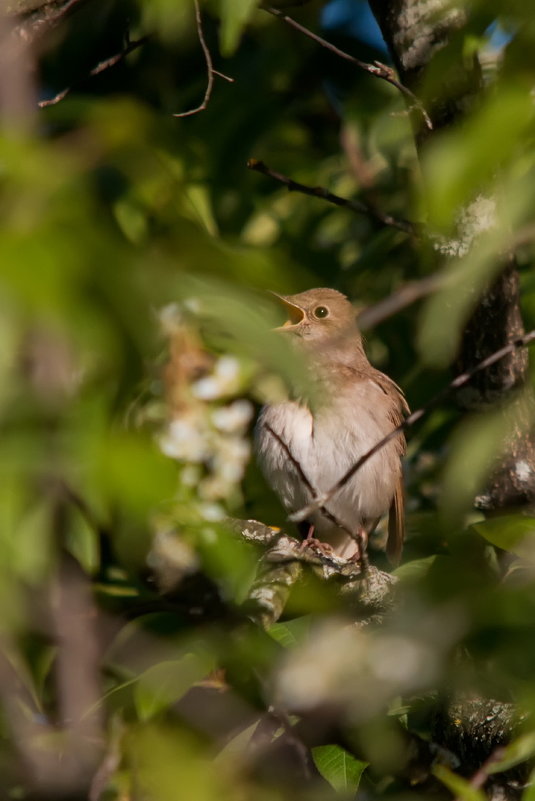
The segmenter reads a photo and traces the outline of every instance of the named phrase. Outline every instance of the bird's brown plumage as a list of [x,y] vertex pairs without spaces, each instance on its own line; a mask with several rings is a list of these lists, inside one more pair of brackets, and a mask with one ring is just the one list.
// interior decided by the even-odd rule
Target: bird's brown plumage
[[[394,381],[371,365],[365,354],[354,310],[347,298],[335,290],[320,288],[289,296],[277,296],[286,309],[289,320],[277,330],[289,335],[307,360],[313,381],[319,386],[323,400],[313,408],[303,401],[291,400],[263,408],[257,428],[257,450],[264,473],[290,512],[295,512],[313,498],[295,467],[296,461],[317,492],[324,493],[370,448],[399,425],[408,409],[403,393]],[[370,533],[384,514],[389,514],[387,554],[392,561],[399,562],[404,536],[404,502],[401,462],[405,449],[405,439],[401,433],[370,459],[329,502],[328,509],[342,525],[338,527],[319,513],[315,513],[310,520],[320,538],[331,543],[338,553],[351,556],[347,532],[351,530],[355,539]]]

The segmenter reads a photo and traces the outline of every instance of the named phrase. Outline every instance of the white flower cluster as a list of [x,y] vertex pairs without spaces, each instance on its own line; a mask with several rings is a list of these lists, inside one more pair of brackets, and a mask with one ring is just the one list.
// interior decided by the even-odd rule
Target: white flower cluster
[[254,412],[253,406],[247,399],[236,397],[243,389],[243,368],[238,358],[226,355],[213,359],[200,377],[194,373],[190,376],[182,366],[191,360],[186,348],[191,347],[191,330],[187,329],[180,309],[166,307],[162,313],[162,324],[166,334],[174,339],[175,357],[181,362],[176,377],[177,386],[172,387],[172,394],[180,401],[170,411],[170,418],[159,438],[160,448],[164,454],[182,463],[181,480],[184,485],[195,487],[202,517],[207,520],[221,519],[224,515],[223,502],[236,495],[250,456],[250,446],[247,431]]

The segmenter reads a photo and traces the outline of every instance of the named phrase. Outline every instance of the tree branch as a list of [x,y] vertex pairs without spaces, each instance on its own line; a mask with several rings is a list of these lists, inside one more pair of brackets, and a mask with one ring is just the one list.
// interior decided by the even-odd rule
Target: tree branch
[[379,61],[370,64],[361,60],[338,48],[278,9],[269,6],[262,9],[281,19],[291,27],[303,34],[334,54],[356,66],[360,69],[394,86],[409,99],[412,107],[417,108],[424,120],[426,126],[429,130],[433,130],[433,124],[422,103],[412,91],[398,80],[393,69]]
[[248,169],[258,172],[271,178],[286,186],[289,191],[295,191],[313,197],[319,198],[339,207],[345,208],[359,215],[365,215],[385,227],[393,227],[411,236],[416,237],[421,233],[419,225],[406,220],[393,217],[363,203],[341,197],[320,186],[311,186],[300,183],[281,173],[275,171],[268,167],[263,161],[252,158],[247,161]]
[[443,273],[435,273],[420,280],[410,282],[402,286],[380,302],[363,310],[358,316],[358,325],[363,331],[374,327],[413,303],[443,287],[447,279]]
[[454,389],[458,389],[468,383],[474,376],[520,348],[526,347],[535,340],[535,329],[506,345],[481,361],[469,370],[459,375],[437,394],[424,406],[410,414],[405,420],[358,459],[332,487],[310,504],[289,516],[290,520],[294,522],[302,521],[326,503],[349,481],[366,462],[401,432],[411,427],[432,409],[441,403]]
[[150,37],[146,35],[137,40],[128,41],[123,50],[108,58],[100,62],[90,70],[88,74],[70,86],[65,88],[59,92],[52,98],[38,102],[39,108],[45,108],[56,104],[62,101],[75,87],[113,67],[122,61],[132,52],[146,43]]
[[194,115],[205,110],[210,100],[213,89],[214,81],[214,76],[218,76],[229,82],[234,82],[234,79],[214,69],[212,57],[204,36],[202,21],[202,17],[200,11],[199,0],[193,0],[195,9],[195,17],[198,37],[203,53],[206,65],[207,75],[207,83],[203,99],[197,107],[181,113],[176,113],[171,116],[178,118],[182,118]]

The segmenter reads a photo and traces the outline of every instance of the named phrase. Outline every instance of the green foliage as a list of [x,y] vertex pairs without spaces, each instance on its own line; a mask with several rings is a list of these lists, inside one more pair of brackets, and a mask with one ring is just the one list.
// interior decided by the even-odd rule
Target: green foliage
[[232,55],[235,51],[241,37],[244,27],[252,13],[258,4],[258,0],[220,0],[221,28],[220,36],[221,50],[222,54],[226,56]]
[[334,745],[318,746],[311,750],[316,767],[321,774],[329,783],[337,793],[349,796],[357,791],[361,776],[367,766],[366,762],[359,761],[342,747]]
[[[263,631],[246,602],[259,565],[259,551],[227,525],[228,516],[289,525],[250,457],[255,414],[265,401],[313,393],[305,365],[272,329],[280,320],[267,291],[296,292],[315,286],[336,286],[363,308],[434,272],[445,276],[437,291],[367,331],[367,350],[374,364],[397,380],[416,409],[451,379],[466,320],[512,246],[516,246],[526,329],[535,327],[533,207],[535,176],[531,59],[535,40],[530,3],[472,0],[454,48],[441,49],[438,73],[448,76],[486,47],[488,23],[502,16],[515,33],[500,62],[485,61],[484,86],[460,119],[416,145],[410,120],[398,91],[334,57],[263,11],[257,0],[213,0],[199,3],[204,35],[217,73],[205,111],[186,118],[172,117],[201,103],[209,78],[191,1],[91,0],[60,23],[27,63],[0,77],[0,677],[0,796],[4,798],[88,798],[109,801],[225,800],[295,801],[354,796],[426,798],[443,787],[466,801],[482,801],[485,793],[468,782],[485,757],[458,769],[414,761],[437,736],[437,710],[444,698],[484,696],[516,707],[515,732],[488,774],[516,770],[524,782],[534,756],[535,591],[533,517],[516,510],[486,519],[473,505],[517,424],[517,398],[461,418],[452,399],[431,414],[411,434],[407,464],[407,541],[392,607],[381,625],[354,626],[360,610],[335,577],[323,582],[309,570],[291,593],[282,619]],[[246,167],[249,158],[262,159],[275,170],[401,218],[425,221],[432,235],[425,243],[365,215],[292,191]],[[385,55],[341,31],[331,37],[358,57],[385,59]],[[114,65],[89,78],[90,69],[121,50],[127,28],[131,40],[149,38]],[[288,12],[316,31],[321,2],[288,7]],[[37,109],[32,93],[49,98],[69,85],[71,92],[57,105]],[[444,88],[432,74],[425,86],[433,103]],[[21,74],[35,83],[27,98],[16,81]],[[386,565],[371,541],[371,563]],[[12,105],[11,81],[24,111]],[[534,801],[533,782],[523,799]]]
[[474,787],[466,780],[455,774],[447,767],[443,765],[437,765],[434,769],[434,774],[455,796],[460,798],[464,801],[483,801],[486,797],[483,791]]
[[531,758],[535,755],[535,733],[529,732],[510,743],[504,748],[500,758],[490,766],[489,773],[499,773],[509,769]]
[[504,515],[497,518],[493,518],[473,524],[473,528],[490,543],[502,549],[516,554],[526,559],[533,559],[533,535],[535,531],[535,519],[530,516],[516,515]]

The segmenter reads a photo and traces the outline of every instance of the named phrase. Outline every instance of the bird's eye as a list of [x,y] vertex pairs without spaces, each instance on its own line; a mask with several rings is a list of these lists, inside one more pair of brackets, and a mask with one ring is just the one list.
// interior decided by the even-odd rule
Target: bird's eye
[[327,307],[323,306],[319,306],[314,309],[314,316],[319,319],[325,318],[329,315],[329,311]]

